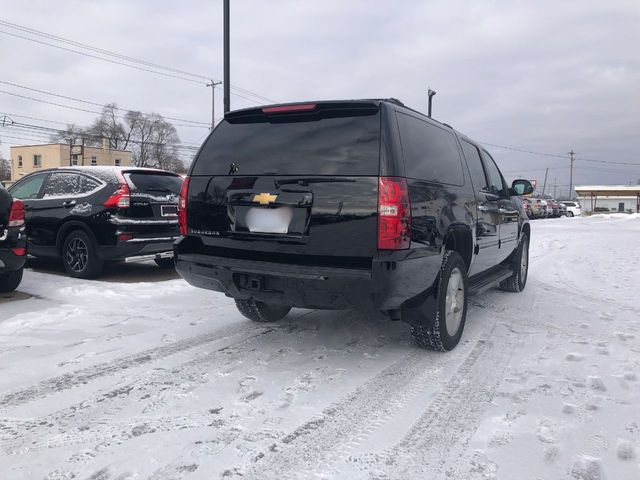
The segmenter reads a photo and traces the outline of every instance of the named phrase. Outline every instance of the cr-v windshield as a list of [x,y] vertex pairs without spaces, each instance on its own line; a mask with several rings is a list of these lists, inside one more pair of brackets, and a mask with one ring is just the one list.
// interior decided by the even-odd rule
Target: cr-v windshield
[[129,180],[129,183],[134,192],[156,193],[165,194],[172,194],[179,195],[183,181],[182,177],[177,175],[157,172],[149,172],[139,171],[135,172],[125,173],[125,177]]
[[379,171],[380,127],[380,111],[368,115],[329,117],[309,121],[233,123],[224,120],[207,140],[196,161],[192,175],[227,175],[231,173],[238,175],[330,175],[375,176]]

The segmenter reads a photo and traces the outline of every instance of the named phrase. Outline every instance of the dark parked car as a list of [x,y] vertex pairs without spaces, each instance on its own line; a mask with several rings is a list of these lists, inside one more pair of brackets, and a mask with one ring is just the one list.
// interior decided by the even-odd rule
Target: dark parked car
[[0,292],[9,292],[15,290],[21,282],[23,274],[23,269],[26,258],[26,241],[24,233],[25,227],[25,215],[23,203],[19,200],[14,200],[1,184],[0,185]]
[[532,193],[532,185],[527,180],[517,180],[509,188],[490,154],[478,143],[392,99],[280,105],[229,112],[203,144],[182,189],[178,212],[182,236],[175,244],[176,270],[192,285],[222,292],[235,299],[239,311],[251,320],[262,322],[280,320],[294,307],[326,309],[353,308],[375,310],[410,324],[413,337],[419,345],[436,350],[450,350],[459,342],[465,323],[468,293],[498,285],[516,293],[526,287],[530,225],[516,195]]
[[179,175],[161,170],[119,167],[94,167],[52,168],[28,175],[10,187],[10,193],[24,202],[26,213],[26,230],[29,254],[38,257],[60,257],[68,273],[77,278],[94,278],[101,273],[105,261],[154,259],[161,268],[173,268],[172,242],[178,237],[177,204],[182,179]]

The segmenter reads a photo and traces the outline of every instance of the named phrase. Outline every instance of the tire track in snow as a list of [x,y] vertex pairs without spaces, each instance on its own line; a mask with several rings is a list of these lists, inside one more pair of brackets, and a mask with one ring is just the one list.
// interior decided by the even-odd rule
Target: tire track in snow
[[416,348],[368,381],[346,397],[324,409],[322,414],[313,418],[271,446],[267,452],[259,452],[254,459],[254,464],[244,473],[240,467],[229,470],[227,474],[236,474],[249,478],[316,478],[317,471],[326,471],[333,462],[347,451],[353,449],[374,431],[387,422],[404,406],[428,387],[438,382],[446,366],[462,361],[479,341],[485,344],[487,340],[479,340],[483,333],[494,328],[496,323],[495,317],[486,325],[477,325],[470,337],[448,354],[432,353]]
[[15,391],[0,397],[0,408],[16,406],[46,397],[51,394],[72,388],[102,377],[116,374],[145,364],[217,341],[221,341],[243,334],[249,334],[248,338],[262,335],[280,327],[266,327],[250,324],[233,325],[211,332],[142,351],[137,353],[74,371],[42,381],[30,387]]
[[[247,336],[232,344],[220,348],[210,353],[184,363],[174,368],[156,371],[146,372],[138,377],[126,379],[126,383],[86,400],[54,413],[32,420],[17,420],[9,418],[0,418],[1,449],[15,453],[19,452],[27,445],[31,451],[45,447],[45,443],[38,441],[29,443],[31,439],[45,438],[52,435],[52,431],[72,432],[69,440],[54,433],[56,437],[66,439],[60,444],[53,440],[46,442],[46,448],[53,448],[73,443],[80,444],[89,440],[75,433],[86,430],[100,418],[117,416],[120,411],[130,406],[129,398],[135,398],[138,404],[151,398],[148,406],[156,406],[161,401],[154,401],[153,397],[169,389],[190,388],[199,385],[199,381],[210,371],[227,366],[234,361],[242,361],[255,348],[255,344],[266,337],[280,334],[290,336],[292,332],[302,333],[308,331],[296,324],[288,324],[269,328],[255,327],[250,330],[259,330],[255,334]],[[106,428],[102,438],[107,440],[113,433]],[[91,441],[101,441],[94,436]]]
[[454,470],[453,463],[465,449],[470,439],[477,429],[487,408],[492,400],[508,366],[508,361],[514,352],[520,335],[509,329],[498,326],[502,331],[499,338],[479,341],[469,356],[401,441],[393,447],[380,454],[367,454],[351,458],[350,462],[359,468],[375,474],[379,478],[397,479],[414,478],[460,478]]

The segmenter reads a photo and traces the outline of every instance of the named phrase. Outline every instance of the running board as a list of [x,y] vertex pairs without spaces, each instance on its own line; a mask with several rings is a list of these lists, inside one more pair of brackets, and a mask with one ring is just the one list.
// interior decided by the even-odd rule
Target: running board
[[470,294],[476,294],[481,293],[505,280],[513,275],[513,271],[506,267],[499,267],[499,268],[486,275],[482,275],[479,279],[471,279],[470,284]]

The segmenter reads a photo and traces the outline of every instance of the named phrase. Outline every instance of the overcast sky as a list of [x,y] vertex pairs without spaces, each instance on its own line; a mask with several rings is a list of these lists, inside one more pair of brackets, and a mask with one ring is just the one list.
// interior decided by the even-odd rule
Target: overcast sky
[[[573,148],[581,158],[640,164],[640,0],[439,1],[231,0],[231,84],[279,102],[318,99],[395,97],[414,108],[426,111],[427,85],[435,89],[434,116],[479,141],[562,155]],[[145,60],[220,79],[222,75],[222,0],[192,1],[86,1],[2,0],[0,19]],[[179,118],[209,122],[211,113],[210,90],[205,85],[139,71],[20,39],[0,32],[0,80],[100,103],[116,102],[119,106]],[[489,146],[508,179],[520,174],[543,181],[545,167],[551,167],[548,183],[569,184],[569,160],[520,153]],[[0,112],[84,125],[89,124],[96,115],[0,94]],[[573,183],[628,183],[640,179],[640,167],[576,161]],[[0,84],[2,90],[92,110],[93,107]],[[199,143],[207,133],[207,128],[178,127],[182,141]],[[1,149],[6,157],[10,143],[34,143],[6,136],[21,136],[0,127]],[[232,96],[232,110],[257,104],[237,96]],[[222,113],[222,88],[218,90],[216,112]],[[0,31],[26,35],[1,25]],[[21,122],[55,125],[22,118]]]

